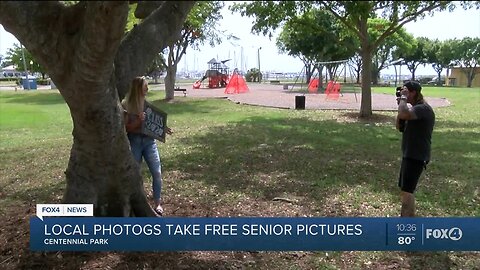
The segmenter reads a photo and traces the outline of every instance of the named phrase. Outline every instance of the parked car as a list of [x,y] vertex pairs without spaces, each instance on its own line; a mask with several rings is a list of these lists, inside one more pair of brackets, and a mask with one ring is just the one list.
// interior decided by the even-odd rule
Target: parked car
[[[428,80],[427,85],[438,85],[438,78],[436,77],[435,78],[431,78],[433,79],[429,81]],[[443,79],[440,80],[440,85],[444,85],[445,84],[445,80]]]

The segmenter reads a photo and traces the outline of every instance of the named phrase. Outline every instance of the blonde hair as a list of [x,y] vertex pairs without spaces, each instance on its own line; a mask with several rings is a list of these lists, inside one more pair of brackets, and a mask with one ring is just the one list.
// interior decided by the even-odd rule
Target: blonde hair
[[130,113],[138,114],[142,112],[143,110],[144,104],[144,100],[142,96],[143,88],[143,87],[147,82],[144,77],[137,77],[132,80],[130,91],[126,94],[126,95],[123,101],[122,100],[122,105],[127,112]]

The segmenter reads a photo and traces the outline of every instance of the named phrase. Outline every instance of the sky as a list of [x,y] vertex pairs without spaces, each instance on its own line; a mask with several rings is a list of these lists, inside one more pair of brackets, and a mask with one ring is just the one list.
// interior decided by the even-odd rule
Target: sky
[[[217,45],[213,48],[208,45],[202,46],[199,51],[188,48],[187,53],[182,59],[178,66],[178,71],[185,71],[204,70],[208,68],[207,62],[213,58],[220,60],[233,59],[226,63],[230,68],[249,69],[254,67],[258,68],[258,61],[260,57],[260,67],[261,71],[284,72],[301,72],[304,64],[298,59],[278,52],[275,44],[279,31],[277,30],[271,40],[267,36],[251,34],[251,29],[253,18],[243,17],[237,13],[233,14],[227,8],[232,2],[227,2],[222,14],[223,18],[218,24],[220,29],[237,36],[240,40],[233,42],[224,40],[222,44]],[[423,19],[416,22],[409,22],[404,27],[406,31],[416,37],[426,37],[432,39],[446,40],[451,38],[480,37],[480,10],[472,9],[466,11],[458,7],[452,12],[437,12],[432,16],[427,16]],[[0,54],[5,55],[8,49],[18,42],[14,36],[4,30],[0,24]],[[430,65],[424,67],[420,66],[417,71],[417,75],[436,75]],[[382,74],[395,74],[394,68],[390,68],[382,72]],[[406,74],[407,70],[405,66],[402,72]]]

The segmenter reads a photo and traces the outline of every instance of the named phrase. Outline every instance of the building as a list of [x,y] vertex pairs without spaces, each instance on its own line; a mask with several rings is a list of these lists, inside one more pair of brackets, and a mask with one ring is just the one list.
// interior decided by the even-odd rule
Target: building
[[[467,87],[467,77],[464,71],[467,68],[458,67],[454,67],[449,71],[451,71],[446,81],[446,85],[449,86],[454,86]],[[480,87],[480,67],[476,67],[475,69],[474,67],[475,76],[472,82],[472,87]]]
[[12,66],[9,66],[2,68],[0,75],[0,77],[18,77],[22,76],[22,72],[17,71],[15,66],[14,65],[10,65]]

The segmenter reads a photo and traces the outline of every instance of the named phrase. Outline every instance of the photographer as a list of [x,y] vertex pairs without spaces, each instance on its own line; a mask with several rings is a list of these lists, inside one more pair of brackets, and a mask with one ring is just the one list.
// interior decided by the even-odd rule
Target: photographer
[[[396,125],[398,129],[402,132],[402,160],[398,184],[401,190],[401,203],[402,201],[401,214],[402,217],[415,217],[415,201],[414,192],[421,174],[430,160],[431,142],[431,138],[435,120],[435,115],[433,109],[425,101],[421,92],[422,87],[418,82],[410,81],[404,84],[399,97],[397,97],[398,105],[398,111]],[[407,103],[412,105],[410,108]]]

